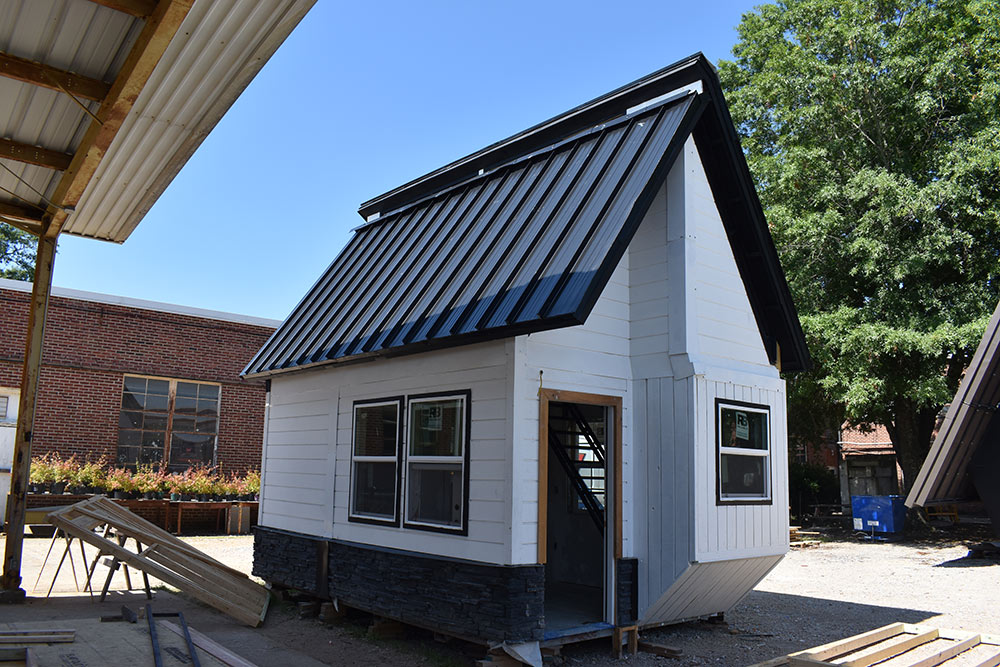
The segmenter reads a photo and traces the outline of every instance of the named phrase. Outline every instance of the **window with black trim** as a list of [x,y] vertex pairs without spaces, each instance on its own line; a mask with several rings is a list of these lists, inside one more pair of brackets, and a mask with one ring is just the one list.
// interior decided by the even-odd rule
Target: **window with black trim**
[[717,441],[718,503],[767,503],[771,501],[771,477],[769,411],[769,406],[716,399]]
[[182,470],[195,465],[214,466],[218,432],[221,386],[214,383],[204,383],[164,378],[124,375],[118,439],[117,463],[131,466],[141,464],[166,465],[170,470]]
[[352,519],[398,524],[397,508],[398,466],[402,399],[393,399],[355,403],[354,409],[354,423],[352,453],[352,490],[350,515]]
[[408,404],[409,436],[406,457],[406,525],[460,530],[463,526],[466,454],[466,397],[462,395],[439,395],[429,397],[411,398]]
[[355,402],[349,521],[399,525],[401,514],[405,528],[465,533],[467,527],[468,461],[469,422],[468,417],[470,391],[437,394],[375,399]]

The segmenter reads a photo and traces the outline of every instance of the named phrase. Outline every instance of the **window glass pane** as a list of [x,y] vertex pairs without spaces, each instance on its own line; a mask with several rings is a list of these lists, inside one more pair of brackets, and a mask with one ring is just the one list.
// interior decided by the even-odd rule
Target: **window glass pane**
[[354,442],[355,456],[396,456],[396,442],[398,434],[398,408],[397,404],[374,406],[357,406],[355,412],[355,437]]
[[146,413],[144,419],[143,426],[144,430],[150,430],[165,431],[167,424],[167,414]]
[[122,399],[122,408],[125,410],[143,410],[145,403],[145,395],[141,393],[124,392]]
[[162,461],[163,450],[159,448],[143,448],[140,453],[140,463],[147,464],[158,463]]
[[198,385],[198,397],[202,399],[209,399],[216,402],[218,401],[220,386],[214,385],[200,384],[202,385]]
[[145,394],[146,388],[146,378],[130,377],[126,376],[124,379],[124,388],[126,391],[140,394]]
[[7,418],[9,397],[5,395],[0,397],[0,420],[4,420]]
[[209,418],[201,418],[197,419],[197,423],[196,430],[200,433],[211,433],[213,434],[217,432],[216,420],[213,416]]
[[724,447],[735,447],[749,449],[768,450],[767,413],[744,410],[737,408],[721,407],[720,445]]
[[380,518],[395,519],[395,495],[396,465],[392,462],[355,462],[354,479],[354,513]]
[[458,527],[462,525],[462,493],[463,489],[462,466],[457,464],[409,463],[408,474],[407,520],[411,521]]
[[410,404],[410,438],[409,453],[415,456],[461,456],[464,433],[462,402],[459,398],[439,401],[415,402]]
[[197,403],[197,414],[201,417],[213,417],[217,415],[218,409],[218,400],[213,400],[199,399]]
[[169,381],[160,379],[147,379],[147,384],[146,391],[147,395],[153,394],[167,396],[169,389]]
[[194,432],[196,421],[194,417],[175,415],[172,420],[172,427],[174,431],[187,432]]
[[142,426],[142,412],[129,412],[123,411],[120,415],[119,427],[124,429],[139,428]]
[[723,496],[741,496],[766,497],[765,465],[768,457],[756,456],[744,456],[729,454],[721,454],[721,491]]
[[168,408],[168,397],[165,395],[155,395],[147,394],[145,401],[145,409],[151,411],[166,412]]
[[202,464],[211,465],[214,461],[214,448],[215,438],[211,435],[199,435],[174,433],[171,440],[170,457],[170,465],[181,465],[185,467],[192,465]]
[[196,383],[182,382],[177,382],[176,396],[181,397],[189,397],[193,398],[197,397],[198,391],[198,386]]
[[139,453],[139,449],[130,447],[119,447],[118,450],[116,460],[117,464],[122,465],[133,465],[138,463]]
[[142,433],[138,430],[119,430],[119,447],[135,447],[141,444]]
[[197,409],[197,400],[193,398],[176,397],[175,402],[174,409],[177,414],[195,414]]
[[163,447],[165,440],[165,432],[161,431],[142,431],[142,447]]

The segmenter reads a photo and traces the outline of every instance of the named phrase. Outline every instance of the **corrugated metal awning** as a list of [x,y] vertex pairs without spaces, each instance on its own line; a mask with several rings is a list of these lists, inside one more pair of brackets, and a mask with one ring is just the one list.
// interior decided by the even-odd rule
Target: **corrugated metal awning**
[[310,0],[0,0],[0,220],[37,234],[44,230],[50,237],[62,232],[122,243],[226,111],[314,3]]
[[950,405],[936,437],[906,500],[906,506],[922,506],[943,502],[972,499],[977,497],[969,473],[969,464],[997,416],[1000,399],[1000,304],[998,304],[955,396]]

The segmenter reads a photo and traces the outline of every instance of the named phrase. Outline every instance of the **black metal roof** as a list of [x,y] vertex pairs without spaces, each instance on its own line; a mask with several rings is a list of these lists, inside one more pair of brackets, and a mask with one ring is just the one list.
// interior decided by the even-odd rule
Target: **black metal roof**
[[976,499],[976,494],[969,468],[978,449],[985,441],[996,440],[998,428],[998,405],[1000,401],[1000,304],[998,304],[942,423],[906,500],[908,506],[925,506],[937,503]]
[[[799,370],[810,363],[803,336],[713,69],[699,54],[362,205],[362,215],[382,214],[362,227],[243,372],[247,375],[266,374],[325,363],[439,348],[584,323],[688,136],[694,135],[771,360],[775,360],[779,343],[784,370]],[[628,109],[702,79],[703,91],[676,94],[629,114]]]

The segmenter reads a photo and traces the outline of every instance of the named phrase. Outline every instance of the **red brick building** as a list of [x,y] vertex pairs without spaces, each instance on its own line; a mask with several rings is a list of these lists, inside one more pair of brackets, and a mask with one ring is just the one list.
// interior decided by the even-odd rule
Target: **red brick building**
[[[103,456],[120,464],[165,463],[172,469],[182,469],[198,462],[213,465],[226,474],[260,467],[265,399],[264,383],[242,380],[238,373],[277,327],[277,321],[120,297],[54,288],[48,309],[32,453],[52,452],[92,459]],[[31,284],[0,278],[0,424],[12,431],[19,393]]]

